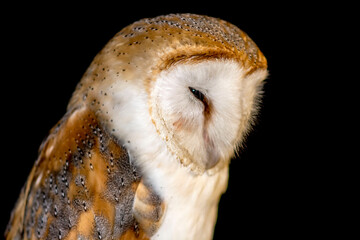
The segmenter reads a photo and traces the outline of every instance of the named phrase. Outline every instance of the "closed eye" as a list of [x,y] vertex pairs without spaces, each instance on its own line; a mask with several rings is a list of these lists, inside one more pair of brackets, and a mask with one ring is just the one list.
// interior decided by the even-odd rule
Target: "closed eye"
[[204,94],[198,90],[191,87],[189,87],[189,89],[194,96],[201,101],[204,102],[205,98]]

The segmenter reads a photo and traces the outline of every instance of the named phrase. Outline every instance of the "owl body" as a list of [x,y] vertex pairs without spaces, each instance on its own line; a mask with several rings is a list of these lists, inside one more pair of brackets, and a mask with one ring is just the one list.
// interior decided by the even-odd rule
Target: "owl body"
[[267,76],[266,59],[250,38],[238,28],[219,19],[191,14],[173,14],[150,19],[143,19],[125,28],[114,37],[95,58],[78,85],[69,104],[67,114],[53,129],[41,149],[40,154],[13,212],[6,235],[10,239],[211,239],[217,215],[218,204],[222,193],[226,190],[228,179],[228,164],[250,127],[261,91],[262,82]]

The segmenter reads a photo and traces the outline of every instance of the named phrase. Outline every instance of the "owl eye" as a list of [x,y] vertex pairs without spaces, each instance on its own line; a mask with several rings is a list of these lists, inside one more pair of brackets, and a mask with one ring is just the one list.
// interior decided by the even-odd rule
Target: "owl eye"
[[191,87],[189,87],[189,89],[194,96],[201,101],[204,102],[204,98],[205,98],[204,94],[198,90],[195,89]]

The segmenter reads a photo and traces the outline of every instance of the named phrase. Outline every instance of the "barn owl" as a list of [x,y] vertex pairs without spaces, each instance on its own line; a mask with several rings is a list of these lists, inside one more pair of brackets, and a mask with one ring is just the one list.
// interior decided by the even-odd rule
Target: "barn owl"
[[241,144],[251,125],[259,102],[263,81],[267,75],[267,63],[264,56],[249,36],[232,24],[216,18],[192,14],[172,14],[140,20],[126,27],[113,37],[94,59],[76,88],[64,116],[53,128],[40,148],[38,157],[12,213],[5,235],[9,239],[211,239],[216,221],[219,199],[227,188],[229,162]]

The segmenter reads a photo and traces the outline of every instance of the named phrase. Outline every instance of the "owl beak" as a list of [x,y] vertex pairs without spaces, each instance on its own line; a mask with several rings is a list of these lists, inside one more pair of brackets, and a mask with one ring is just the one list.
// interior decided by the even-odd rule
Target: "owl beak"
[[208,149],[207,147],[207,158],[205,164],[205,169],[207,170],[212,168],[219,162],[220,158],[220,157],[217,150],[213,148],[212,149]]
[[204,141],[206,148],[206,156],[207,156],[204,163],[206,171],[207,170],[213,168],[220,160],[220,156],[213,142],[209,137],[208,133],[205,131],[203,134]]

